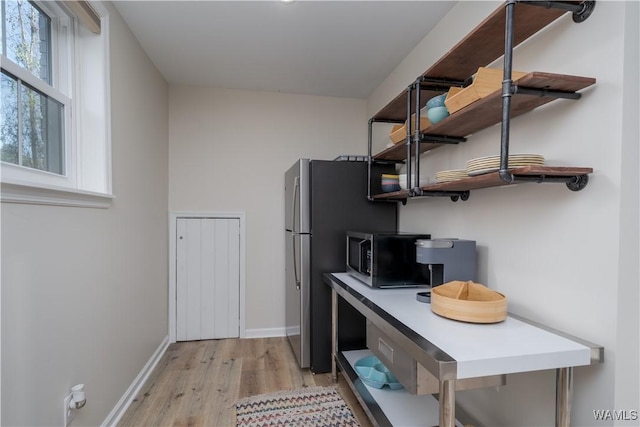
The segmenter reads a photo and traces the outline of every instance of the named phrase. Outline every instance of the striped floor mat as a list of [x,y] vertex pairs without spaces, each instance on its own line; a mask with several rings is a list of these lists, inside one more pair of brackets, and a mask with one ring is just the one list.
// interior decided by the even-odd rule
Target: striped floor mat
[[346,403],[334,387],[313,387],[260,395],[246,398],[236,402],[237,418],[237,427],[287,426],[296,427],[302,426],[329,427],[357,427],[359,424]]

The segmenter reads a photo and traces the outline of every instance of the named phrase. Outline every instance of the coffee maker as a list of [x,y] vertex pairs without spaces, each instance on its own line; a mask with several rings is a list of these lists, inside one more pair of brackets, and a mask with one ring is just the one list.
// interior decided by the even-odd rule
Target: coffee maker
[[432,288],[447,282],[455,280],[466,281],[476,281],[476,242],[471,240],[453,239],[420,239],[415,242],[416,248],[416,263],[429,264],[430,278],[430,283]]

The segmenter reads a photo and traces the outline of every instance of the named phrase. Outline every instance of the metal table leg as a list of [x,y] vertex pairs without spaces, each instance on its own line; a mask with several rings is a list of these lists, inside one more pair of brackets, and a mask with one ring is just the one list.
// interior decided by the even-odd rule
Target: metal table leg
[[572,397],[573,367],[568,367],[566,368],[560,368],[556,370],[556,427],[569,427],[570,423],[570,416]]
[[337,333],[338,311],[338,298],[336,290],[332,288],[332,298],[331,302],[332,310],[331,316],[332,340],[331,368],[332,379],[334,383],[337,383],[337,372],[336,359],[338,351],[338,338]]
[[439,382],[439,427],[455,427],[455,380],[445,380]]

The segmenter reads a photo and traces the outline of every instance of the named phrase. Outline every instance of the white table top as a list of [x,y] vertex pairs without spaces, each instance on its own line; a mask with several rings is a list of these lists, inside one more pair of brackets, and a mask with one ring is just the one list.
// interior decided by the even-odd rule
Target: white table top
[[458,379],[587,365],[591,364],[591,348],[585,345],[509,316],[503,322],[492,324],[476,324],[461,322],[444,318],[433,313],[429,304],[416,301],[416,294],[421,289],[413,288],[387,289],[372,288],[345,273],[333,273],[334,277],[351,288],[410,329],[455,359]]

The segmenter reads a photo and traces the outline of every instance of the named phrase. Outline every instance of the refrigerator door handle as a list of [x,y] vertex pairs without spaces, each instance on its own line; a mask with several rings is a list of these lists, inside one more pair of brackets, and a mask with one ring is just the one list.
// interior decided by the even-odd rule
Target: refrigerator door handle
[[298,199],[299,189],[299,176],[294,177],[293,197],[291,209],[292,219],[292,227],[291,231],[295,232],[294,233],[299,231],[296,227],[296,207],[297,207],[299,203]]
[[293,261],[294,277],[295,285],[297,290],[300,290],[301,282],[298,269],[297,251],[296,250],[295,240],[297,235],[296,233],[292,233],[291,235],[292,239],[292,257]]

